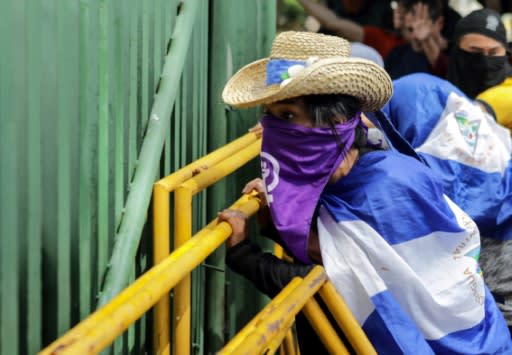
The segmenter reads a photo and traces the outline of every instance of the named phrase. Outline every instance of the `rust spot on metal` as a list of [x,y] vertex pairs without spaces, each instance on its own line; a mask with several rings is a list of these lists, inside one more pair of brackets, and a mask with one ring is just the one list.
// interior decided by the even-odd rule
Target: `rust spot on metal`
[[76,339],[72,339],[68,342],[63,344],[59,344],[51,353],[52,354],[58,354],[62,351],[64,350],[71,345],[76,341]]
[[326,278],[324,274],[321,274],[313,280],[312,281],[309,285],[310,290],[311,289],[314,288],[319,284],[321,284],[325,282]]
[[261,345],[266,343],[266,340],[267,338],[265,334],[262,334],[260,337],[260,338],[257,343],[258,346],[262,346]]
[[192,176],[196,176],[197,175],[203,171],[207,170],[209,167],[207,165],[203,165],[197,168],[192,171]]
[[276,332],[278,331],[280,327],[283,322],[282,319],[278,319],[280,320],[276,320],[276,321],[269,324],[268,323],[267,330],[270,332]]

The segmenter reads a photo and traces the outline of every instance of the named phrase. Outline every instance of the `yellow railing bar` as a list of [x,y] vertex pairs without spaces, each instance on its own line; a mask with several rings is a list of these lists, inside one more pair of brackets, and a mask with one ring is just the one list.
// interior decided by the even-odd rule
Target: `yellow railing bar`
[[217,164],[187,180],[181,184],[178,188],[184,187],[191,190],[192,194],[196,194],[201,191],[217,182],[233,172],[260,154],[261,146],[261,140],[255,141],[235,154],[225,159]]
[[294,278],[273,300],[269,303],[241,330],[226,344],[219,354],[230,354],[243,342],[246,337],[250,334],[271,314],[272,314],[282,302],[284,300],[294,291],[301,282],[301,278]]
[[[174,323],[174,339],[173,343],[174,349],[173,354],[181,354],[188,355],[190,351],[191,304],[191,275],[187,274],[183,279],[174,289],[174,301],[173,305]],[[192,235],[192,190],[180,187],[175,190],[174,198],[175,202],[174,215],[174,249],[178,248],[189,240]]]
[[[248,145],[248,146],[208,169],[182,183],[175,191],[175,213],[174,222],[175,226],[174,243],[176,249],[192,237],[192,199],[193,195],[198,193],[222,179],[244,165],[258,155],[261,149],[261,140],[258,140]],[[174,339],[173,343],[174,349],[174,354],[185,355],[190,355],[191,307],[191,276],[187,275],[174,290]]]
[[[241,137],[155,183],[153,190],[154,206],[153,260],[154,264],[161,262],[170,252],[170,232],[169,219],[170,213],[169,194],[175,190],[175,223],[174,248],[179,247],[191,237],[192,229],[191,223],[192,213],[192,195],[198,192],[228,175],[258,155],[261,147],[261,140],[255,133],[249,133]],[[174,291],[175,296],[174,301],[175,328],[173,345],[175,354],[186,355],[190,354],[190,288],[191,282],[190,275],[187,275]],[[157,354],[170,355],[170,328],[170,302],[168,294],[157,303],[154,312],[154,352]]]
[[[167,257],[170,252],[170,226],[169,219],[170,213],[169,192],[165,189],[163,185],[154,184],[153,189],[153,264],[156,265]],[[170,301],[167,294],[154,306],[154,312],[155,316],[153,322],[153,337],[154,353],[161,355],[170,355],[169,329],[170,319]]]
[[292,326],[293,326],[295,320],[294,316],[288,320],[288,321],[277,334],[274,335],[266,347],[263,349],[262,354],[275,354],[275,353],[279,347],[284,341],[286,337],[286,336],[290,331]]
[[[257,325],[255,329],[244,337],[242,342],[232,351],[226,353],[223,348],[218,354],[258,354],[269,345],[273,337],[282,331],[302,308],[309,298],[317,292],[317,291],[327,279],[327,277],[322,267],[316,265],[312,270],[301,282],[292,293],[288,295],[264,321]],[[238,338],[238,334],[233,339]]]
[[294,337],[292,330],[290,329],[287,333],[285,338],[283,342],[283,346],[285,354],[290,355],[298,355],[297,350],[297,344]]
[[[253,133],[248,133],[207,155],[178,170],[172,174],[160,180],[154,184],[153,191],[153,220],[154,224],[153,235],[153,263],[157,264],[170,254],[170,233],[169,218],[170,214],[169,197],[169,193],[173,191],[181,184],[195,175],[200,171],[210,168],[230,156],[254,142],[258,141],[259,137]],[[169,328],[170,322],[170,303],[168,297],[163,297],[155,307],[154,328],[154,345],[155,353],[166,355],[170,354]]]
[[[109,345],[126,329],[146,312],[165,294],[204,260],[229,237],[232,231],[229,223],[223,222],[213,227],[214,221],[199,232],[190,240],[145,273],[108,303],[99,309],[40,352],[39,355],[58,354],[96,354]],[[255,197],[245,195],[229,208],[237,209],[250,216],[254,214],[259,208],[259,200]]]
[[306,303],[303,309],[305,315],[320,339],[330,354],[345,355],[349,355],[349,352],[343,343],[318,304],[312,296]]
[[181,184],[196,175],[198,171],[208,169],[253,143],[261,139],[256,134],[252,133],[248,133],[243,136],[235,140],[201,158],[178,170],[172,174],[171,174],[155,183],[161,185],[167,192],[171,192]]
[[324,301],[338,324],[357,354],[362,355],[377,355],[376,351],[352,313],[342,297],[335,289],[335,288],[329,280],[322,287],[319,292]]
[[[286,335],[284,340],[281,345],[280,352],[287,355],[297,355],[296,347],[297,348],[295,340],[294,335],[291,329],[289,329]],[[283,259],[285,256],[284,250],[279,244],[275,243],[274,246],[274,255],[280,259]]]

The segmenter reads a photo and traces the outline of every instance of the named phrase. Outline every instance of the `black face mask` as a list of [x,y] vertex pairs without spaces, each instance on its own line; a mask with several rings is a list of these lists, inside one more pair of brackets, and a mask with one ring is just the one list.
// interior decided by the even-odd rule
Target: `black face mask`
[[447,79],[455,85],[471,98],[475,97],[482,92],[491,87],[499,84],[505,80],[507,73],[507,56],[488,56],[478,53],[470,53],[455,46],[450,56]]

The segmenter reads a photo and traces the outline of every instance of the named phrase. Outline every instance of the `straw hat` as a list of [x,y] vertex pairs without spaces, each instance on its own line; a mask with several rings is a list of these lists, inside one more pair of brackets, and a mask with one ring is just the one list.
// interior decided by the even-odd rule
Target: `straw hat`
[[356,97],[361,101],[363,111],[375,111],[379,109],[388,101],[392,94],[392,82],[386,71],[373,62],[364,59],[348,57],[350,53],[350,44],[345,40],[338,37],[306,32],[295,32],[291,31],[279,34],[274,40],[270,56],[247,65],[239,70],[228,82],[223,90],[222,97],[225,103],[235,107],[244,108],[252,107],[261,104],[266,104],[301,96],[317,94],[344,94]]

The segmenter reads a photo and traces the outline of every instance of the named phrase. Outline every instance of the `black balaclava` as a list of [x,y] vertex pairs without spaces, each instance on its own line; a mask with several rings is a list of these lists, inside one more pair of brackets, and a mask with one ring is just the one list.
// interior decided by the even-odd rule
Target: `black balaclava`
[[[472,98],[489,88],[499,84],[504,81],[510,69],[509,68],[507,56],[488,56],[478,53],[472,53],[462,50],[457,45],[453,47],[450,57],[448,69],[447,79],[462,90],[465,94]],[[455,27],[454,42],[458,44],[462,36],[471,33],[481,34],[494,39],[501,43],[507,49],[506,31],[498,13],[490,9],[482,9],[474,11],[459,21]]]

